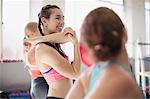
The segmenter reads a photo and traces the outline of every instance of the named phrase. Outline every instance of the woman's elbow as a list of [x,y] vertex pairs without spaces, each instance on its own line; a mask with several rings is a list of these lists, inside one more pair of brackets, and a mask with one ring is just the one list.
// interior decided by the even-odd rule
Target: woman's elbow
[[76,79],[80,76],[80,71],[76,72],[73,76],[73,79],[77,80]]
[[79,77],[80,73],[74,73],[76,72],[72,73],[69,73],[67,76],[67,73],[65,77],[69,78],[70,79],[74,79],[75,80]]

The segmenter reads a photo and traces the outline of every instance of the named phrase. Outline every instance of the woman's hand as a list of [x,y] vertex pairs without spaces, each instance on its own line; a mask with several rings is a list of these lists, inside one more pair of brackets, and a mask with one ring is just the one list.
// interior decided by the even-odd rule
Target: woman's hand
[[29,52],[30,48],[31,48],[31,44],[27,42],[24,42],[23,44],[24,50],[25,52]]
[[74,44],[78,43],[78,42],[75,31],[73,29],[69,27],[68,27],[66,28],[65,28],[63,32],[64,32],[64,36],[68,36],[67,37],[69,40],[70,41]]
[[29,39],[24,39],[24,43],[27,43],[33,46],[37,44],[38,43],[40,43],[38,41],[33,38],[27,38]]

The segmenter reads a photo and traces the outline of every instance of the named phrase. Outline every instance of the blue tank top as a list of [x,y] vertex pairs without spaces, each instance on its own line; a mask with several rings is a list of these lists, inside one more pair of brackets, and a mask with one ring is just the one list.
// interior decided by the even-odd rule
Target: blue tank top
[[[119,62],[115,61],[110,61],[100,66],[100,64],[99,63],[95,64],[90,78],[89,89],[88,90],[90,91],[94,88],[95,84],[95,83],[98,79],[100,75],[101,71],[107,68],[113,64],[117,64],[117,66],[123,67],[125,67],[125,65]],[[129,73],[129,70],[128,70],[125,68],[124,68],[126,72],[127,70]]]

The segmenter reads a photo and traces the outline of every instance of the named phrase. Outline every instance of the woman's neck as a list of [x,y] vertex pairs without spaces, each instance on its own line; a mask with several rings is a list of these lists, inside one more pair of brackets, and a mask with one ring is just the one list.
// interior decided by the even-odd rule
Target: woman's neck
[[124,64],[124,68],[128,69],[130,72],[131,68],[130,70],[130,65],[127,52],[126,48],[124,47],[116,59],[117,61],[123,64]]
[[130,65],[127,52],[125,48],[126,47],[122,48],[122,49],[118,55],[119,56],[117,56],[113,58],[108,59],[110,60],[104,61],[96,61],[98,62],[104,64],[102,63],[107,63],[107,62],[112,60],[117,61],[129,67]]
[[51,32],[47,30],[44,30],[44,34],[46,35],[53,34],[55,32]]

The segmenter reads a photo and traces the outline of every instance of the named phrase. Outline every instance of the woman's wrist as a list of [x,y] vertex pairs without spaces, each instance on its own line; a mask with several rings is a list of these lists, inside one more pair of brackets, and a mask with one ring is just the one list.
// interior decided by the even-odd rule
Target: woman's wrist
[[78,40],[77,40],[73,42],[73,45],[78,45]]

